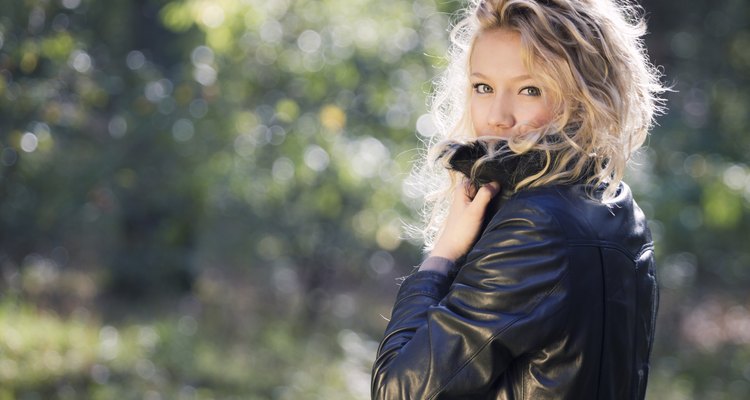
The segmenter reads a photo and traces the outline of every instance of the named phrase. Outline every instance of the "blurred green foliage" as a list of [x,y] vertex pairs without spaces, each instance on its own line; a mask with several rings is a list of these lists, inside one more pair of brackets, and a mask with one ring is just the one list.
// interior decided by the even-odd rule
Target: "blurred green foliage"
[[[27,305],[17,307],[6,302],[0,306],[0,351],[3,356],[0,360],[0,398],[121,399],[165,398],[170,399],[205,399],[228,398],[256,399],[277,398],[316,398],[347,399],[368,394],[367,375],[362,372],[369,367],[371,354],[374,350],[358,333],[344,329],[332,338],[314,336],[303,342],[293,335],[295,329],[286,321],[273,321],[255,332],[232,336],[218,330],[218,326],[226,327],[227,322],[205,318],[199,321],[189,316],[160,318],[157,322],[124,324],[123,329],[103,324],[88,314],[80,312],[64,320],[53,314]],[[320,365],[326,367],[302,372],[299,365]],[[230,340],[227,345],[217,345],[215,340]],[[247,343],[262,343],[264,348],[255,348]]]
[[[451,12],[462,5],[456,1],[278,0],[143,0],[97,2],[90,0],[0,0],[0,295],[0,399],[68,398],[181,399],[238,398],[367,398],[370,365],[396,290],[394,280],[419,261],[419,246],[401,238],[401,221],[413,219],[421,203],[402,185],[422,139],[432,132],[424,114],[429,84],[442,64]],[[649,395],[665,399],[736,399],[750,396],[750,305],[746,289],[750,280],[749,236],[750,178],[747,110],[750,106],[750,5],[741,0],[643,1],[651,33],[646,39],[654,64],[661,65],[675,92],[669,94],[669,115],[662,117],[628,178],[651,222],[657,242],[662,298]]]

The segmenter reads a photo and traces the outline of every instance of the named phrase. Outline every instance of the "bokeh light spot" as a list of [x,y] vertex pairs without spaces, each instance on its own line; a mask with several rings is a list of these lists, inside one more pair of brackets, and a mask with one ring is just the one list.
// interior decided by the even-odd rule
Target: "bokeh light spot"
[[705,158],[700,154],[691,154],[685,158],[683,166],[685,171],[691,176],[695,178],[699,178],[705,175],[708,170],[708,163]]
[[73,10],[79,7],[81,3],[81,0],[62,0],[62,6],[70,10]]
[[149,350],[153,350],[159,341],[159,335],[153,327],[149,326],[143,326],[139,328],[137,340],[139,345]]
[[217,71],[213,67],[203,64],[195,66],[193,74],[194,79],[199,83],[204,86],[208,86],[212,85],[216,82],[217,78]]
[[300,110],[298,104],[294,100],[288,99],[284,99],[279,101],[276,105],[276,117],[281,121],[286,122],[290,122],[298,118]]
[[346,123],[346,115],[342,109],[334,105],[327,105],[322,108],[320,115],[320,120],[322,125],[327,129],[334,132],[339,131],[345,127]]
[[273,163],[272,172],[273,177],[275,181],[280,182],[285,182],[291,180],[294,176],[294,164],[289,158],[285,157],[281,157]]
[[730,229],[736,226],[741,220],[743,209],[742,198],[737,194],[728,189],[722,182],[716,182],[704,188],[702,200],[706,224],[714,228],[725,229]]
[[735,66],[738,70],[742,70],[746,71],[750,70],[750,32],[746,31],[742,31],[737,34],[731,42],[729,46],[729,60],[731,64]]
[[319,146],[315,145],[311,145],[306,148],[304,155],[304,161],[307,166],[313,170],[318,172],[322,171],[326,169],[329,163],[329,158],[328,154],[324,149]]
[[665,260],[663,265],[660,269],[660,277],[664,286],[673,289],[684,287],[692,284],[697,270],[697,258],[691,253],[684,252],[672,255]]
[[271,235],[266,235],[258,242],[257,249],[258,253],[264,258],[268,260],[272,260],[280,257],[283,253],[283,245],[282,241],[275,237]]
[[36,135],[30,132],[27,132],[22,135],[20,142],[20,146],[23,151],[30,153],[36,150],[39,143],[38,139]]
[[208,65],[214,63],[214,53],[212,49],[206,46],[201,45],[194,48],[191,54],[191,59],[192,63],[196,66],[201,65]]
[[138,376],[145,380],[152,380],[156,373],[156,368],[153,362],[147,359],[139,359],[135,364],[135,371]]
[[172,87],[171,82],[165,79],[160,80],[147,83],[144,89],[144,95],[150,102],[155,103],[159,102],[171,93]]
[[224,23],[225,19],[225,13],[222,7],[216,4],[213,4],[206,2],[205,5],[200,12],[200,19],[203,24],[210,28],[218,28]]
[[81,73],[85,73],[89,72],[92,68],[92,60],[90,56],[85,51],[81,50],[76,50],[71,53],[68,63],[71,67],[77,71]]
[[349,318],[353,316],[357,310],[357,306],[356,301],[354,297],[348,294],[339,294],[333,299],[332,313],[337,317],[343,319]]
[[748,178],[748,173],[744,167],[738,164],[734,164],[725,169],[723,176],[723,180],[726,185],[730,188],[734,190],[739,191],[744,189]]
[[102,358],[106,360],[114,360],[118,355],[120,347],[120,339],[118,329],[108,325],[101,328],[99,336],[100,341],[99,344],[99,353]]
[[189,109],[189,113],[195,118],[203,118],[207,114],[208,110],[208,105],[206,101],[202,99],[196,99],[190,102]]
[[381,168],[390,157],[390,153],[387,147],[374,137],[365,137],[354,142],[347,146],[347,150],[349,165],[353,173],[359,177],[368,178],[378,175]]
[[267,66],[271,65],[275,63],[278,57],[276,49],[272,46],[266,45],[261,45],[256,48],[255,55],[255,60],[258,64]]
[[386,274],[392,271],[395,265],[395,261],[392,255],[388,251],[380,250],[372,254],[372,255],[369,259],[369,265],[372,270],[378,274]]
[[292,268],[285,266],[275,266],[273,272],[272,279],[275,289],[280,293],[285,294],[289,294],[297,292],[300,284],[297,273]]
[[267,19],[263,24],[260,29],[260,36],[262,40],[270,44],[278,44],[282,42],[283,36],[283,27],[277,20],[273,19]]
[[401,243],[400,230],[399,225],[397,221],[393,221],[383,225],[377,230],[376,236],[376,240],[381,249],[392,251],[398,248]]
[[268,138],[268,142],[273,145],[277,146],[283,143],[286,137],[286,130],[282,126],[278,125],[274,125],[270,127],[270,135]]
[[108,124],[108,131],[110,135],[114,138],[120,138],[124,136],[127,132],[128,125],[126,119],[121,116],[115,116],[111,118]]
[[433,117],[429,114],[423,114],[417,119],[416,126],[417,131],[421,136],[426,137],[430,137],[434,136],[437,131],[437,128],[434,122]]
[[8,148],[4,148],[0,154],[0,161],[3,165],[7,167],[11,166],[15,164],[18,158],[18,154],[14,149]]
[[145,65],[146,59],[143,53],[134,49],[133,51],[130,51],[126,57],[126,64],[130,70],[137,70],[141,68]]
[[300,50],[306,53],[314,53],[318,51],[321,46],[322,40],[320,34],[312,30],[306,30],[301,33],[297,40],[297,44]]
[[366,208],[361,211],[355,215],[352,219],[352,225],[356,233],[362,236],[360,237],[366,238],[374,232],[377,225],[377,217],[373,210]]
[[172,129],[172,134],[174,139],[179,142],[185,142],[191,139],[195,132],[194,125],[190,120],[186,119],[179,119],[173,124]]
[[26,74],[30,74],[36,69],[38,62],[38,55],[34,52],[28,51],[24,52],[21,58],[20,67],[21,71]]

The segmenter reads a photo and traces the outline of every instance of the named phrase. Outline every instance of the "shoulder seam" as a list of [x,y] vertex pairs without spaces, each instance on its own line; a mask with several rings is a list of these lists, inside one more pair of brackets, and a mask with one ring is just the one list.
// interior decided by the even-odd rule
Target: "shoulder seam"
[[648,242],[643,245],[636,254],[632,252],[623,246],[610,241],[600,240],[568,240],[568,245],[572,247],[584,247],[593,246],[601,248],[607,248],[619,251],[634,261],[640,258],[642,254],[650,250],[653,250],[654,246],[653,242]]

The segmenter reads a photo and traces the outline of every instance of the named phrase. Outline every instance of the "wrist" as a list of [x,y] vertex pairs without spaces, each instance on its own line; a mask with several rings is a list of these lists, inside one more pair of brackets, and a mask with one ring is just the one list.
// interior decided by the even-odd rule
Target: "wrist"
[[461,254],[456,254],[456,252],[449,250],[442,246],[438,243],[431,251],[429,254],[429,257],[438,257],[449,260],[454,262],[461,257]]
[[419,267],[419,271],[431,271],[447,275],[455,265],[455,260],[433,255],[432,254],[422,262]]

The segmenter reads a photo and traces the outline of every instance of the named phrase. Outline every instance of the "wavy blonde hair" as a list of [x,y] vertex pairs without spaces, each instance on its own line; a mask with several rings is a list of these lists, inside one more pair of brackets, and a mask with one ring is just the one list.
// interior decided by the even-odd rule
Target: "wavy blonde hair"
[[519,182],[512,190],[575,181],[585,177],[592,187],[605,187],[602,200],[606,203],[614,197],[629,159],[644,142],[657,114],[663,112],[663,101],[660,95],[667,90],[660,82],[661,73],[649,62],[642,39],[646,29],[639,7],[626,0],[472,0],[451,32],[447,66],[437,81],[430,103],[430,112],[437,127],[436,134],[427,141],[423,160],[416,165],[410,180],[426,197],[423,210],[424,228],[410,230],[410,234],[421,237],[428,252],[442,227],[457,180],[456,174],[447,172],[441,163],[434,163],[436,155],[443,152],[445,139],[464,140],[474,137],[469,106],[471,93],[469,79],[469,59],[477,34],[487,30],[504,29],[519,32],[524,64],[534,78],[540,82],[558,113],[547,126],[510,139],[509,146],[516,154],[538,149],[546,154],[546,166],[542,171]]

